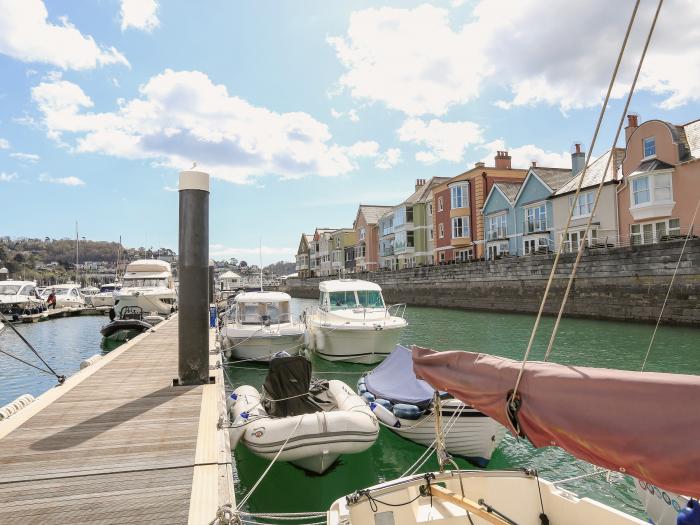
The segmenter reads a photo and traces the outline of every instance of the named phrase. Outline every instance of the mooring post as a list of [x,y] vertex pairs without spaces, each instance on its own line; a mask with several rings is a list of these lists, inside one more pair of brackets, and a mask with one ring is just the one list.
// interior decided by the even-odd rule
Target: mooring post
[[209,234],[209,173],[195,171],[184,171],[180,173],[179,188],[179,312],[178,335],[179,354],[178,373],[180,386],[209,383],[209,294],[208,290]]

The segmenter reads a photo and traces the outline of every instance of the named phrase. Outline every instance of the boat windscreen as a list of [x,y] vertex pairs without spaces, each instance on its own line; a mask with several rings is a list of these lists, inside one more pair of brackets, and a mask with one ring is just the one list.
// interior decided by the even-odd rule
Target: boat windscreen
[[353,308],[357,307],[356,297],[354,291],[340,291],[336,292],[330,292],[330,306],[331,310],[337,310],[349,308]]
[[154,278],[148,279],[134,278],[124,279],[124,287],[166,287],[166,278]]
[[381,292],[374,290],[358,290],[357,294],[359,306],[367,308],[384,308],[384,303],[382,297]]
[[21,287],[18,285],[0,285],[0,295],[16,295]]

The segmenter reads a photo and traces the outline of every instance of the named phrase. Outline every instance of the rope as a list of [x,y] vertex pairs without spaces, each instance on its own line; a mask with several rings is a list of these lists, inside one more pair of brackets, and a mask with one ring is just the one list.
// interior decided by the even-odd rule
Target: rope
[[[641,0],[636,0],[635,6],[626,31],[625,35],[610,81],[606,94],[605,99],[600,111],[589,150],[586,156],[585,165],[574,198],[577,199],[585,176],[601,125],[619,69],[621,61],[636,15]],[[512,404],[516,397],[519,386],[522,379],[523,373],[534,343],[535,338],[541,319],[552,282],[553,282],[559,259],[562,252],[562,244],[561,242],[558,250],[557,250],[550,274],[527,347],[515,384],[509,403]],[[568,232],[573,212],[571,208],[564,233]]]
[[299,419],[296,425],[276,454],[266,469],[236,508],[236,512],[240,510],[248,500],[257,488],[268,473],[274,464],[281,454],[285,447],[296,431],[300,425],[303,420],[304,416],[299,418]]
[[673,285],[685,250],[693,228],[700,204],[700,199],[699,199],[694,212],[689,229],[683,244],[680,254],[670,281],[668,289],[660,312],[646,353],[641,368],[642,373],[644,370],[654,342],[656,334],[658,329]]
[[596,476],[600,474],[610,472],[606,469],[599,468],[592,472],[581,475],[571,477],[552,482],[553,485],[563,484],[582,479],[584,479]]
[[[567,300],[583,253],[582,246],[588,236],[596,210],[598,206],[605,180],[605,175],[600,180],[597,190],[594,205],[587,222],[584,234],[580,240],[576,257],[561,304],[552,332],[545,355],[544,361],[547,361],[552,349]],[[660,0],[650,27],[641,56],[640,56],[634,78],[629,90],[623,111],[621,115],[605,169],[604,174],[606,174],[611,162],[615,155],[615,145],[619,138],[624,122],[638,79],[658,17],[663,1],[664,0]],[[570,217],[572,216],[576,203],[576,197],[574,197],[573,205],[570,210]],[[563,239],[567,232],[565,229],[560,246],[560,252],[563,246]],[[583,180],[582,176],[579,186]]]
[[53,369],[41,356],[34,348],[22,335],[9,321],[1,311],[0,313],[0,320],[4,321],[15,333],[28,347],[39,359],[46,367],[57,379],[59,384],[63,384],[66,378],[65,375],[60,375],[56,373]]
[[50,375],[54,376],[55,374],[45,369],[41,368],[10,353],[1,349],[0,348],[0,353],[7,355],[7,356],[17,360],[18,361],[47,374]]

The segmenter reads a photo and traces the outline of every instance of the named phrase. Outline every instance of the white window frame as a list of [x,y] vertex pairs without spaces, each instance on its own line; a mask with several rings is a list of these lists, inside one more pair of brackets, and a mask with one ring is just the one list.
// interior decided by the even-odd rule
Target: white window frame
[[443,196],[439,196],[437,200],[438,211],[440,212],[444,211],[444,201]]
[[457,262],[470,262],[473,258],[473,249],[469,248],[465,249],[454,250],[454,260]]
[[439,262],[444,262],[446,258],[445,253],[444,251],[440,251],[439,254]]
[[526,226],[530,223],[529,216],[532,211],[532,224],[535,225],[535,217],[536,215],[535,210],[542,208],[544,211],[544,213],[540,213],[539,222],[541,223],[544,217],[544,227],[540,227],[539,229],[534,229],[530,231],[526,228],[525,234],[529,234],[542,232],[547,230],[548,226],[548,219],[547,206],[545,202],[542,202],[526,207],[524,211],[525,219],[525,224]]
[[[451,222],[452,226],[452,239],[466,238],[470,237],[470,216],[461,216],[459,217],[453,217]],[[458,228],[457,224],[459,220],[460,225]],[[459,233],[459,235],[456,234]]]
[[[506,211],[501,213],[487,216],[487,240],[494,240],[507,237],[508,233],[507,220],[507,215]],[[492,238],[492,233],[496,231],[496,237]]]
[[361,240],[365,240],[366,234],[366,228],[361,228],[359,234],[359,239]]
[[[629,209],[635,221],[640,221],[650,219],[656,217],[667,217],[671,218],[674,207],[676,203],[673,199],[673,170],[662,170],[664,171],[652,172],[631,177],[629,181],[630,205]],[[635,203],[635,195],[644,191],[648,192],[649,200],[638,203]],[[642,180],[647,180],[647,190],[635,191],[635,184]]]
[[460,182],[450,186],[451,209],[458,209],[469,208],[469,184],[466,180],[465,182]]
[[572,218],[582,218],[589,217],[593,211],[594,195],[593,191],[581,192],[574,203],[574,195],[569,197],[569,204],[570,210],[573,206],[573,213]]
[[[669,235],[680,236],[680,219],[676,217],[667,219],[648,221],[640,223],[630,224],[630,244],[636,245],[645,244],[653,244],[661,241],[661,237]],[[671,228],[671,221],[675,221],[676,225]],[[645,226],[649,226],[648,232],[645,232]],[[658,227],[662,224],[664,225],[663,230]]]
[[444,225],[443,223],[439,223],[439,229],[438,227],[439,233],[439,238],[442,239],[444,238]]
[[429,240],[432,241],[434,240],[434,230],[433,228],[429,228]]
[[430,203],[428,203],[428,216],[432,216],[433,214],[433,207],[432,202]]
[[[652,158],[656,156],[656,151],[655,136],[646,137],[642,140],[643,152],[643,158],[648,159]],[[648,148],[647,145],[649,142],[651,145],[648,150],[654,150],[647,153]]]

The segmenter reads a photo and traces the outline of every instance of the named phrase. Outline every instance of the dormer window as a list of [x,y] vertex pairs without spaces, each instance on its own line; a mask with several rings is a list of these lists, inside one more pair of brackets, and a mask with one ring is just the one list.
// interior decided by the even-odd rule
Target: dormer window
[[655,137],[650,137],[643,139],[644,155],[645,158],[657,155],[656,154],[655,141]]

